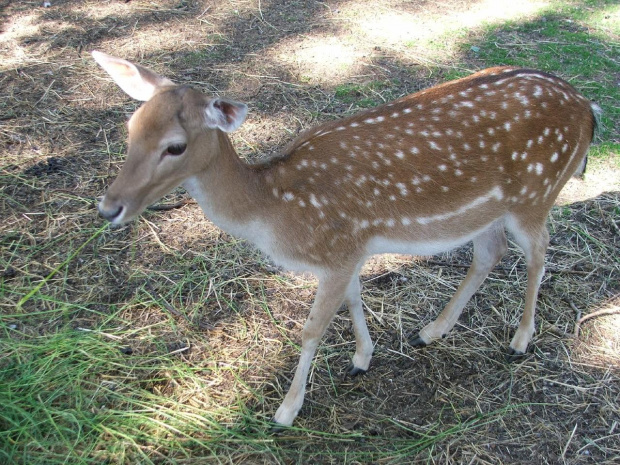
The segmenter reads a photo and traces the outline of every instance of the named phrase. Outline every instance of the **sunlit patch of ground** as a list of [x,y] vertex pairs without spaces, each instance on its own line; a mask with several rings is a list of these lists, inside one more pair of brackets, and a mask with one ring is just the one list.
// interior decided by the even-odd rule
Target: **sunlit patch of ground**
[[562,190],[555,203],[561,205],[569,204],[594,198],[605,192],[617,191],[620,190],[620,167],[617,161],[612,158],[609,158],[602,161],[590,158],[584,177],[572,177]]
[[269,55],[298,75],[312,82],[328,82],[332,84],[343,81],[360,73],[360,65],[370,65],[373,57],[388,56],[406,63],[445,63],[454,58],[463,31],[474,30],[484,25],[507,21],[522,20],[541,11],[549,2],[533,1],[516,2],[507,0],[494,1],[486,0],[480,2],[466,1],[412,2],[405,5],[399,2],[348,1],[328,8],[321,17],[320,25],[329,30],[329,35],[323,32],[311,33],[279,43],[271,49]]

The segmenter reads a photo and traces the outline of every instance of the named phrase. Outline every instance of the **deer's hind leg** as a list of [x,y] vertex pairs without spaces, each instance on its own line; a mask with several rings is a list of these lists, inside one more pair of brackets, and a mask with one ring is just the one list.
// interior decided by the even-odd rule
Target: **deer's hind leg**
[[443,337],[454,327],[466,304],[507,250],[506,236],[503,223],[498,221],[473,239],[474,249],[474,254],[472,263],[465,278],[445,308],[434,321],[424,327],[417,336],[409,342],[414,346],[424,346],[436,339]]
[[371,359],[373,351],[373,346],[364,317],[363,306],[361,298],[361,288],[358,276],[355,274],[347,289],[345,297],[345,303],[349,311],[354,331],[356,344],[356,350],[351,363],[347,369],[347,373],[351,376],[365,373],[368,369]]
[[546,226],[546,216],[536,222],[530,218],[528,222],[512,218],[507,222],[507,228],[517,243],[524,251],[527,270],[527,285],[523,315],[518,328],[510,344],[506,359],[511,362],[524,354],[535,331],[534,317],[539,288],[545,271],[544,264],[545,255],[549,240],[549,236]]

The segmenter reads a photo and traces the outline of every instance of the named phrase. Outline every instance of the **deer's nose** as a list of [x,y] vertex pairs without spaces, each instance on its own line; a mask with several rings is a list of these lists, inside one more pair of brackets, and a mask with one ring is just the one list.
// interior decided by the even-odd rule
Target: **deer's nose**
[[113,223],[120,218],[123,212],[124,208],[122,205],[118,206],[115,206],[111,208],[106,208],[103,204],[103,202],[101,202],[98,207],[99,215],[108,221]]

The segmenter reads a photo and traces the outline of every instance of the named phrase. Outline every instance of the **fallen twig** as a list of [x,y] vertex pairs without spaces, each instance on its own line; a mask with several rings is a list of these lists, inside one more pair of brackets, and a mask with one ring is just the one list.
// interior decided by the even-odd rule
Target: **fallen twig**
[[[607,308],[598,310],[588,314],[581,317],[581,312],[578,311],[577,316],[577,320],[575,325],[574,336],[576,338],[579,336],[580,328],[583,323],[588,320],[600,316],[607,315],[620,314],[620,307],[613,308]],[[575,305],[570,302],[572,308],[576,309]]]

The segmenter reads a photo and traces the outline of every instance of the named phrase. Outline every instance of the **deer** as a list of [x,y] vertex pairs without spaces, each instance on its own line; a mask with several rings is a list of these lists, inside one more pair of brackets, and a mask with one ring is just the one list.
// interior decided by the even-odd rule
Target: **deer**
[[355,338],[355,351],[346,373],[353,376],[367,372],[374,351],[362,305],[359,271],[368,257],[389,252],[428,257],[473,242],[473,260],[464,279],[441,313],[409,340],[412,347],[425,346],[446,335],[456,323],[464,307],[507,250],[507,232],[524,253],[527,276],[523,314],[506,353],[509,361],[523,357],[535,332],[535,308],[549,240],[546,220],[557,196],[570,177],[583,171],[600,109],[563,80],[545,72],[514,67],[494,67],[399,98],[392,102],[304,130],[276,156],[250,163],[239,158],[227,134],[240,127],[249,111],[247,105],[227,98],[211,97],[187,85],[179,85],[140,65],[93,50],[92,57],[128,96],[144,102],[129,119],[126,162],[98,205],[100,215],[113,224],[125,224],[162,197],[181,185],[216,226],[255,245],[278,265],[292,271],[312,273],[318,280],[316,295],[303,328],[300,357],[291,385],[271,421],[281,427],[291,426],[302,406],[309,369],[323,334],[343,303],[348,310]]

